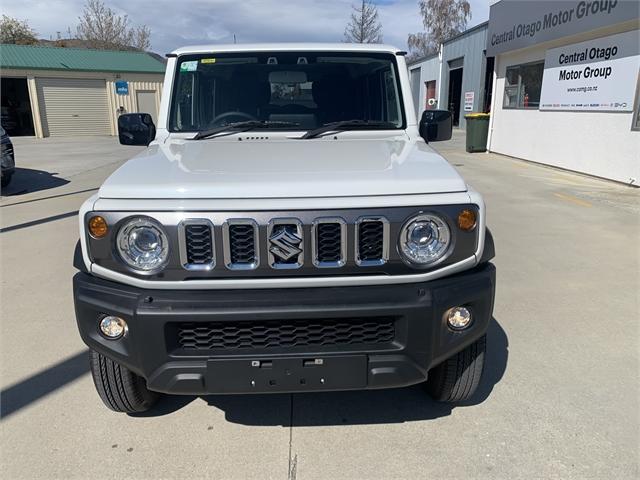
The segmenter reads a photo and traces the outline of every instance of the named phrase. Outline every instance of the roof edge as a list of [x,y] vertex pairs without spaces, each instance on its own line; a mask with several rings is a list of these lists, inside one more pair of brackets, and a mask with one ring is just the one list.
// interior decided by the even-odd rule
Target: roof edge
[[31,49],[36,48],[56,50],[64,51],[99,52],[119,53],[136,54],[142,54],[149,55],[149,52],[141,50],[126,50],[104,49],[87,48],[73,47],[59,47],[47,45],[22,45],[16,44],[0,43],[0,47],[7,46],[14,48],[20,48]]
[[44,71],[69,72],[98,73],[132,73],[139,74],[160,75],[164,75],[166,69],[155,71],[147,71],[127,69],[122,70],[104,69],[97,70],[95,69],[71,68],[67,69],[63,68],[37,67],[26,66],[0,65],[1,70],[11,70],[34,71]]
[[438,57],[439,53],[435,52],[428,55],[420,57],[407,63],[408,67],[414,66],[415,65],[432,59]]
[[444,45],[465,36],[473,33],[484,28],[488,28],[489,20],[483,22],[468,29],[443,41],[442,44]]
[[215,52],[224,53],[230,52],[269,51],[327,51],[367,51],[395,53],[402,51],[401,49],[390,45],[382,44],[335,43],[309,43],[292,42],[288,43],[262,43],[240,44],[223,44],[191,45],[180,47],[169,53],[179,55],[198,53],[211,53]]

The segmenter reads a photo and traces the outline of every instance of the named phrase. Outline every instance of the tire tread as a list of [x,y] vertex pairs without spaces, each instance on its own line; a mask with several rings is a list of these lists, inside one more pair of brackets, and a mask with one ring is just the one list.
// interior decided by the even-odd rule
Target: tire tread
[[432,369],[429,373],[429,377],[426,384],[427,390],[434,399],[441,402],[459,402],[467,400],[474,394],[480,382],[484,368],[484,359],[486,348],[486,335]]
[[137,413],[148,410],[157,400],[158,394],[147,389],[145,381],[125,367],[102,355],[90,349],[90,368],[95,386],[99,396],[107,407],[116,412]]

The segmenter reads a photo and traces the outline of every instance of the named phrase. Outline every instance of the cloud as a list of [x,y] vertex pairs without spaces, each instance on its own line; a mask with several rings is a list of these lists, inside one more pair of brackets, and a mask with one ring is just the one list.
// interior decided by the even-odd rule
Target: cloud
[[[112,0],[104,2],[118,12],[129,15],[133,24],[147,24],[152,32],[152,49],[162,54],[184,45],[233,42],[234,34],[240,43],[265,42],[340,42],[343,38],[343,33],[351,11],[351,6],[356,0],[178,0]],[[14,2],[3,2],[3,14],[27,20],[42,38],[56,37],[56,31],[65,36],[68,26],[74,31],[84,0],[54,0],[48,1],[22,0]],[[406,35],[423,29],[416,0],[376,0],[383,28],[384,42],[402,48],[406,47]],[[488,4],[486,0],[472,0],[472,26],[488,18]]]

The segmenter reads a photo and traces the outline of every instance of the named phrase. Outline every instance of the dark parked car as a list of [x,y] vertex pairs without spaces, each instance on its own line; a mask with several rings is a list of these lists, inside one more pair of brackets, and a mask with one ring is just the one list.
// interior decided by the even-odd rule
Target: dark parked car
[[4,187],[8,186],[14,173],[15,167],[15,163],[13,145],[9,136],[2,126],[0,126],[1,144],[1,186]]

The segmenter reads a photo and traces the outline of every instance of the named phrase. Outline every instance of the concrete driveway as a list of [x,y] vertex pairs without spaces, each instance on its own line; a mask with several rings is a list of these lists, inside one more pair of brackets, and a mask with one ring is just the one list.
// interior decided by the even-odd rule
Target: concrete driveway
[[165,399],[150,413],[137,416],[116,415],[102,406],[88,373],[86,350],[76,331],[71,290],[72,254],[78,233],[76,213],[80,205],[120,163],[138,149],[118,146],[114,138],[15,140],[17,175],[0,200],[1,234],[0,400],[2,409],[0,459],[1,478],[319,478],[577,478],[639,478],[639,286],[640,191],[495,155],[464,153],[459,132],[454,141],[436,145],[486,199],[497,250],[498,286],[495,315],[488,337],[488,363],[484,382],[473,402],[454,408],[433,403],[419,386],[388,391],[260,396],[173,397]]

